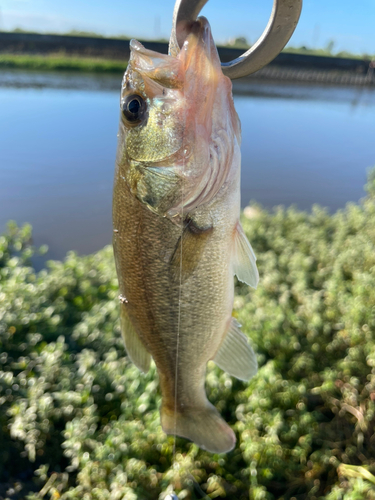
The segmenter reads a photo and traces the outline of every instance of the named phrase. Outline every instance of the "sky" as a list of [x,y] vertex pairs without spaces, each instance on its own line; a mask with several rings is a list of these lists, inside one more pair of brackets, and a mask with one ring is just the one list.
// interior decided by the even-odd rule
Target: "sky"
[[[6,0],[0,0],[0,30],[12,30],[17,27],[27,30],[41,32],[66,32],[71,30],[94,31],[107,36],[116,35],[125,35],[142,40],[160,38],[169,38],[174,4],[174,0]],[[334,41],[334,52],[345,50],[355,53],[375,54],[375,0],[303,0],[303,6],[300,22],[288,45],[297,47],[303,45],[313,48],[325,48],[330,41]],[[211,22],[214,38],[218,44],[239,36],[245,36],[252,44],[256,41],[265,28],[272,9],[273,0],[210,0],[201,12]]]

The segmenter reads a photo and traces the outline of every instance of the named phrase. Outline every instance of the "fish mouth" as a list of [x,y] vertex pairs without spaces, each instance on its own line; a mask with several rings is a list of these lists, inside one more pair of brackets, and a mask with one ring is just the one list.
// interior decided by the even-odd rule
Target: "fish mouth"
[[[208,20],[202,16],[193,22],[184,22],[184,32],[186,36],[183,46],[177,54],[173,55],[164,55],[145,48],[141,43],[135,40],[131,40],[130,45],[131,51],[131,55],[129,63],[131,70],[138,72],[144,77],[161,86],[168,89],[181,89],[185,86],[188,79],[199,76],[200,80],[207,78],[212,78],[212,72],[222,74],[220,61],[216,46],[212,37],[211,30]],[[155,93],[157,88],[149,88],[145,91],[149,93]],[[190,71],[195,73],[190,75],[186,73]]]

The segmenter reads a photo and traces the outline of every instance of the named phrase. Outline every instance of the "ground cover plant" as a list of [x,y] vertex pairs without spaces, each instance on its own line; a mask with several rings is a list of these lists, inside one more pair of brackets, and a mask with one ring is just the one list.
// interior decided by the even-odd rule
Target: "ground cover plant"
[[64,262],[50,262],[45,270],[36,273],[30,264],[32,253],[30,228],[11,225],[0,242],[0,499],[126,500],[163,498],[172,485],[182,499],[216,498],[266,500],[338,500],[375,499],[375,172],[369,175],[367,198],[333,215],[316,206],[310,215],[292,208],[268,212],[253,204],[244,211],[243,226],[256,252],[261,279],[257,291],[237,285],[234,312],[258,354],[259,374],[249,383],[238,382],[210,363],[207,375],[207,395],[237,433],[237,449],[226,455],[212,455],[183,439],[177,439],[176,464],[173,468],[173,440],[161,431],[158,409],[160,397],[154,368],[145,377],[129,362],[119,334],[117,283],[110,246],[91,256],[80,257],[70,252]]
[[126,61],[101,58],[71,56],[63,54],[50,54],[46,55],[30,54],[5,54],[0,54],[0,68],[7,69],[21,69],[43,71],[74,71],[100,73],[124,73],[127,65]]

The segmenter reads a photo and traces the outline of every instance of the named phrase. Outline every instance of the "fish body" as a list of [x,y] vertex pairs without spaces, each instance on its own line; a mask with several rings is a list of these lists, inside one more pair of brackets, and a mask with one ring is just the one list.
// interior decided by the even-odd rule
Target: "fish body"
[[158,371],[162,396],[161,421],[164,432],[185,437],[211,452],[227,452],[235,446],[234,433],[207,399],[204,386],[207,361],[213,360],[230,374],[245,380],[254,375],[257,369],[255,355],[232,315],[234,288],[233,275],[255,287],[258,280],[254,254],[240,226],[240,125],[233,103],[230,80],[222,74],[220,63],[207,20],[200,17],[193,25],[181,51],[175,56],[162,55],[146,49],[136,41],[131,41],[131,58],[122,84],[121,109],[113,204],[114,251],[120,291],[121,329],[129,356],[142,371],[147,372],[152,356]]

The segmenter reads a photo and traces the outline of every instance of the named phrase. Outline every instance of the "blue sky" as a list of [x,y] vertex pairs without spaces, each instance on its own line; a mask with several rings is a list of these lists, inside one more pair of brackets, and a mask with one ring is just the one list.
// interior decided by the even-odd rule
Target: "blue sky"
[[[16,27],[43,32],[65,32],[72,29],[94,31],[110,36],[124,34],[141,39],[149,39],[160,37],[169,38],[174,0],[90,0],[0,0],[0,30],[11,30]],[[291,46],[325,47],[331,39],[335,42],[334,51],[346,50],[354,52],[375,54],[375,0],[305,0],[300,22],[290,42]],[[235,1],[210,0],[202,12],[210,21],[215,39],[219,43],[237,36],[246,36],[253,44],[265,28],[272,8],[272,0],[239,0]]]

